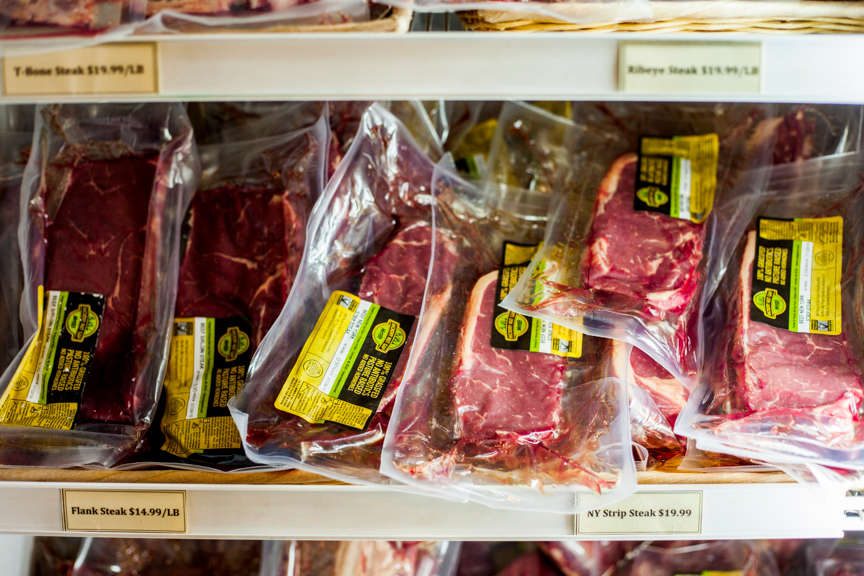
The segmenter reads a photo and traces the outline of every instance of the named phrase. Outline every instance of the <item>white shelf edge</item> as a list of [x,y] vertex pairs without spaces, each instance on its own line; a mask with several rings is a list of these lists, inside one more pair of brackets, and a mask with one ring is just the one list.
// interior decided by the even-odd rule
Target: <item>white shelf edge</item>
[[[338,99],[470,99],[699,100],[864,103],[864,77],[856,66],[864,56],[864,35],[642,34],[617,34],[418,32],[403,34],[263,34],[135,36],[121,41],[159,43],[160,95],[14,97],[0,96],[0,102],[127,100]],[[755,95],[713,93],[695,94],[623,94],[617,88],[617,62],[619,41],[761,42],[763,49],[763,93]]]
[[[555,540],[575,537],[574,517],[567,515],[496,510],[479,505],[453,502],[375,487],[326,485],[299,486],[57,483],[45,482],[1,482],[0,487],[0,533],[65,535],[61,515],[61,489],[138,490],[187,490],[188,532],[180,537],[219,538],[374,539],[533,540]],[[610,539],[654,539],[835,538],[856,527],[844,514],[849,505],[843,488],[832,489],[798,484],[716,484],[708,485],[644,485],[640,492],[697,490],[703,492],[702,533],[697,535],[671,535],[619,534]],[[103,536],[118,536],[122,533],[99,533]]]

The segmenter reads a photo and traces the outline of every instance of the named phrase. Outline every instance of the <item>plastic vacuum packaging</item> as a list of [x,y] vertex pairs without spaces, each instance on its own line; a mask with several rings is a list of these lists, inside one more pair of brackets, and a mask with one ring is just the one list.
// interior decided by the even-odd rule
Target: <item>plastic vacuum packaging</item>
[[76,36],[84,40],[97,35],[130,33],[136,24],[140,23],[146,15],[147,0],[3,0],[0,4],[0,39],[6,40],[27,39],[62,36]]
[[819,541],[810,543],[806,549],[806,574],[814,576],[854,576],[864,573],[864,544],[860,539],[853,537],[835,541]]
[[25,283],[20,317],[28,344],[0,379],[0,463],[9,465],[64,466],[96,465],[109,466],[136,448],[153,419],[167,354],[177,282],[181,222],[198,179],[198,157],[183,106],[158,104],[119,105],[53,106],[39,107],[34,144],[23,178],[20,237]]
[[357,540],[353,541],[309,541],[265,542],[264,547],[261,576],[453,576],[457,567],[460,546],[458,542],[434,541],[401,542],[380,540]]
[[14,357],[21,345],[21,332],[18,309],[21,296],[22,284],[21,258],[18,250],[17,231],[20,210],[21,180],[27,160],[32,139],[33,108],[28,106],[6,106],[0,115],[0,268],[3,280],[0,284],[0,371],[4,370]]
[[[200,147],[202,178],[187,215],[185,251],[180,266],[173,335],[164,387],[165,405],[160,422],[162,456],[170,463],[231,468],[249,466],[242,449],[242,442],[228,410],[227,401],[243,388],[250,359],[282,309],[290,291],[302,257],[308,217],[325,184],[329,133],[326,115],[306,128],[261,138],[263,127],[255,123],[231,133],[230,143]],[[284,113],[262,119],[269,126],[284,118]]]
[[564,576],[611,576],[614,567],[635,547],[637,543],[609,541],[584,542],[580,541],[559,541],[555,542],[541,542],[539,545],[546,555],[553,560]]
[[341,24],[367,21],[370,17],[370,6],[367,0],[148,0],[147,13],[149,17],[142,30],[149,33],[194,32],[228,30],[282,30],[296,28],[310,30],[320,26],[319,30]]
[[708,273],[722,279],[719,290],[705,301],[701,328],[712,347],[707,352],[701,385],[678,420],[676,431],[696,440],[699,448],[767,462],[810,467],[813,479],[832,477],[831,469],[863,470],[864,427],[860,415],[864,397],[864,229],[858,216],[864,213],[863,160],[860,154],[845,154],[767,170],[762,186],[747,186],[731,200],[716,207],[719,223],[713,240]]
[[685,574],[739,574],[743,576],[781,576],[771,552],[756,543],[743,541],[715,541],[704,543],[690,542],[646,543],[629,554],[629,558],[620,564],[613,572],[614,576],[679,576]]
[[120,574],[124,576],[260,576],[262,557],[262,543],[258,541],[228,540],[134,539],[88,538],[81,547],[70,576],[114,576]]
[[72,574],[74,563],[83,541],[79,538],[67,537],[34,537],[30,559],[29,576],[68,576]]
[[[637,381],[647,388],[679,382],[689,389],[695,387],[700,347],[696,330],[700,294],[713,292],[718,278],[705,274],[705,263],[713,225],[711,209],[744,179],[757,178],[761,173],[750,169],[771,164],[778,149],[799,150],[801,141],[813,142],[807,131],[791,129],[804,124],[793,111],[779,118],[769,105],[637,105],[629,106],[585,104],[574,113],[581,133],[575,148],[571,195],[561,203],[548,228],[543,250],[536,255],[529,271],[504,302],[504,307],[520,313],[534,315],[591,334],[630,342],[653,360],[634,366]],[[682,392],[673,395],[679,404]]]
[[[449,228],[456,241],[436,244],[417,336],[385,444],[381,471],[416,490],[451,498],[473,500],[495,507],[568,513],[625,497],[634,488],[635,475],[631,449],[625,382],[610,375],[609,342],[506,312],[497,305],[525,268],[542,236],[549,197],[544,191],[532,195],[519,188],[511,198],[492,187],[480,190],[442,165],[436,171],[433,189],[438,197],[472,199],[473,209],[456,212],[442,202],[435,206],[438,229]],[[583,499],[577,492],[591,493],[595,498]]]
[[273,466],[297,466],[340,479],[375,482],[387,480],[378,473],[381,446],[414,335],[413,325],[422,303],[434,237],[447,241],[435,228],[431,215],[433,162],[422,153],[403,125],[384,109],[375,104],[364,113],[359,132],[334,177],[330,180],[310,219],[304,255],[291,294],[278,319],[253,358],[245,390],[229,404],[251,460]]

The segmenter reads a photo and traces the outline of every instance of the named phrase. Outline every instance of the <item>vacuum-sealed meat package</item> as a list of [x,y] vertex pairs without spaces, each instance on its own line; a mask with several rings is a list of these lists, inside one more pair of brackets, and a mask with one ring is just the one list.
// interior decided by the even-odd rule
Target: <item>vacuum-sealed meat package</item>
[[695,385],[700,351],[696,327],[701,294],[713,292],[717,280],[704,272],[713,224],[710,215],[715,204],[722,201],[736,185],[761,173],[749,169],[851,147],[850,135],[860,134],[860,112],[848,109],[835,120],[838,127],[833,134],[801,109],[777,111],[770,105],[632,105],[588,104],[576,107],[574,114],[577,130],[567,200],[561,203],[548,226],[543,249],[537,253],[528,272],[504,302],[504,308],[552,321],[589,334],[623,340],[642,350],[675,380],[692,389]]
[[131,32],[133,25],[143,20],[146,14],[147,0],[4,0],[0,5],[0,39],[27,39],[58,36],[75,36],[88,37],[107,32]]
[[[571,513],[585,506],[577,495],[581,490],[600,494],[608,500],[625,497],[636,485],[631,450],[625,382],[611,376],[608,342],[502,310],[499,303],[530,261],[541,237],[549,198],[543,191],[533,196],[520,188],[512,201],[499,195],[497,188],[478,189],[441,166],[437,171],[433,188],[437,196],[473,199],[473,210],[456,211],[442,202],[435,206],[438,229],[450,229],[457,243],[436,244],[416,341],[385,443],[382,471],[421,492],[476,501],[498,507]],[[456,266],[449,265],[454,249]]]
[[6,106],[0,115],[0,268],[3,280],[0,284],[0,372],[6,368],[19,350],[21,343],[21,331],[18,311],[23,283],[17,233],[20,209],[22,176],[26,165],[32,139],[32,124],[33,108],[28,106]]
[[142,29],[149,33],[163,33],[178,32],[182,33],[233,30],[283,31],[289,29],[313,31],[340,24],[369,21],[370,17],[370,4],[365,0],[147,0],[147,13],[149,17]]
[[21,237],[25,284],[21,312],[27,347],[0,380],[0,461],[4,464],[50,466],[110,465],[137,448],[154,416],[162,375],[166,367],[171,318],[176,294],[181,223],[198,176],[198,159],[187,117],[181,105],[50,106],[39,108],[33,149],[25,172],[22,190]]
[[[241,440],[226,403],[243,388],[251,357],[282,309],[293,284],[303,254],[307,219],[325,183],[329,137],[326,114],[308,127],[258,139],[261,131],[250,125],[245,140],[238,131],[229,143],[201,147],[202,179],[189,208],[185,230],[185,249],[180,266],[173,334],[165,380],[165,406],[160,421],[160,447],[168,462],[232,468],[250,464],[244,457]],[[280,119],[268,116],[263,119],[271,123]]]
[[353,541],[294,541],[265,543],[261,576],[454,576],[459,555],[459,544],[455,542],[430,541],[401,542],[381,540],[357,540]]
[[120,574],[127,576],[260,576],[263,544],[259,541],[227,540],[145,539],[116,538],[88,538],[81,547],[70,576],[112,576]]
[[698,448],[769,462],[858,470],[863,469],[864,426],[860,417],[864,394],[864,249],[864,229],[857,215],[864,214],[864,161],[859,154],[847,154],[766,170],[763,186],[745,188],[727,203],[717,206],[718,227],[708,273],[721,279],[719,290],[704,302],[701,329],[712,346],[706,353],[702,382],[678,420],[677,431],[696,440]]
[[[415,333],[415,317],[420,311],[435,238],[446,247],[452,241],[435,227],[432,217],[432,162],[420,150],[403,125],[376,104],[365,112],[356,138],[311,215],[304,254],[290,298],[252,360],[245,390],[229,404],[251,460],[273,466],[295,465],[338,478],[377,482],[386,480],[378,473],[381,446]],[[448,262],[447,249],[442,248],[441,261]]]
[[743,541],[717,541],[708,543],[688,542],[647,543],[630,554],[627,560],[619,564],[612,573],[616,576],[679,576],[685,574],[739,574],[743,576],[779,576],[780,574],[773,557],[769,551],[755,543]]

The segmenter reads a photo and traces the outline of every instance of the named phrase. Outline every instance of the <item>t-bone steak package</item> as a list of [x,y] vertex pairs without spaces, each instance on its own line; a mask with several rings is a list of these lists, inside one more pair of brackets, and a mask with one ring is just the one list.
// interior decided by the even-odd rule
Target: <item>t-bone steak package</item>
[[181,223],[198,176],[198,159],[187,117],[181,105],[50,106],[39,108],[34,145],[24,176],[20,236],[25,283],[21,314],[27,347],[0,380],[0,462],[7,464],[53,466],[96,465],[109,466],[136,449],[153,418],[161,382],[167,363],[171,319],[176,293]]

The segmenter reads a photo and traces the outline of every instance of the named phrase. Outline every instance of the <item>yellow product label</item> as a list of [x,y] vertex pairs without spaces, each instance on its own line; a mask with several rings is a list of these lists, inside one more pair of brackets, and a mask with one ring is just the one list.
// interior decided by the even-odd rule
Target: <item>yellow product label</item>
[[158,92],[158,62],[156,45],[152,43],[121,43],[45,52],[33,54],[8,56],[3,60],[5,95],[14,96],[32,95],[121,94],[153,94]]
[[193,317],[175,319],[165,383],[166,406],[160,425],[166,440],[161,448],[166,452],[182,458],[209,450],[240,449],[242,445],[240,436],[227,408],[228,401],[243,389],[251,354],[248,322],[240,317],[226,318]]
[[377,409],[401,355],[405,349],[413,322],[413,317],[397,313],[343,291],[335,291],[331,295],[292,368],[274,404],[277,409],[298,416],[311,423],[318,424],[328,421],[359,429],[365,429],[371,416]]
[[674,218],[690,220],[697,223],[705,221],[712,210],[716,191],[719,154],[719,140],[716,134],[667,138],[646,137],[641,140],[638,172],[636,186],[636,208],[668,214]]
[[69,430],[73,427],[97,343],[105,297],[97,294],[56,291],[47,292],[40,286],[37,292],[37,329],[0,400],[0,424]]
[[[582,353],[582,334],[539,318],[529,318],[521,314],[506,310],[496,304],[491,341],[491,345],[496,348],[527,351],[551,354],[569,358],[580,358]],[[497,303],[502,302],[516,285],[522,275],[526,271],[531,260],[539,248],[536,244],[523,245],[511,242],[505,242],[503,251],[502,262],[499,272],[497,290]]]
[[837,217],[807,218],[787,220],[759,218],[752,277],[751,319],[797,332],[830,335],[839,335],[842,331],[842,282],[843,218]]

